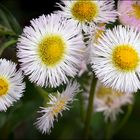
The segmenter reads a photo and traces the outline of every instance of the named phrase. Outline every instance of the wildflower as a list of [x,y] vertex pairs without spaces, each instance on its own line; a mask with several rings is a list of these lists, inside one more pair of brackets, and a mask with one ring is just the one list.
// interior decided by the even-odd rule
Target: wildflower
[[95,72],[96,75],[99,79],[105,86],[110,87],[119,91],[129,93],[136,92],[140,87],[140,79],[139,81],[140,75],[140,62],[139,64],[140,56],[140,48],[139,50],[140,42],[140,33],[137,32],[139,31],[133,28],[118,26],[119,27],[115,27],[112,31],[110,29],[106,31],[106,33],[102,35],[102,37],[98,40],[98,44],[94,44],[95,47],[92,47],[92,54],[91,59],[92,67]]
[[72,77],[74,77],[77,73],[79,69],[79,66],[83,58],[84,48],[84,43],[82,37],[79,30],[75,24],[73,22],[69,21],[63,17],[59,14],[53,14],[46,16],[42,16],[37,19],[33,19],[31,22],[31,26],[27,27],[24,28],[23,33],[20,38],[19,41],[17,48],[18,48],[18,52],[17,54],[19,58],[19,62],[21,62],[21,69],[24,71],[25,75],[28,75],[30,80],[38,85],[43,86],[47,86],[54,87],[58,86],[63,83],[66,83],[68,80],[67,76]]
[[119,1],[118,4],[118,12],[120,13],[119,18],[120,22],[124,25],[127,25],[135,27],[139,29],[140,31],[140,1],[136,0],[137,1],[131,0],[127,1],[123,0],[121,1]]
[[50,94],[49,97],[49,102],[47,103],[47,107],[41,107],[42,110],[38,112],[42,114],[43,115],[39,118],[38,118],[36,123],[34,124],[36,124],[38,129],[43,133],[49,133],[52,131],[50,130],[53,126],[53,124],[55,120],[58,120],[58,115],[60,114],[62,117],[62,112],[65,110],[69,110],[70,107],[69,106],[73,101],[74,100],[74,96],[79,92],[79,87],[78,83],[74,82],[70,82],[67,86],[65,90],[61,93],[57,92],[58,93],[54,96]]
[[95,112],[103,112],[106,121],[108,120],[115,121],[117,116],[119,113],[123,113],[123,110],[120,108],[125,105],[132,104],[133,102],[133,94],[130,94],[119,92],[110,88],[107,88],[102,85],[104,84],[101,84],[98,80],[97,88],[96,86],[96,91],[94,101],[95,108]]
[[75,21],[78,25],[82,26],[82,29],[86,32],[88,32],[89,28],[87,28],[87,26],[91,27],[95,27],[95,24],[100,23],[105,23],[114,22],[116,19],[117,13],[115,9],[114,11],[114,1],[112,0],[106,0],[102,1],[94,0],[70,0],[68,1],[62,0],[62,5],[60,4],[58,4],[62,10],[62,11],[59,12],[64,15],[67,18],[73,20],[74,23]]
[[22,96],[22,94],[25,88],[25,84],[23,83],[23,79],[22,72],[20,71],[16,71],[16,64],[15,64],[12,62],[5,59],[0,59],[0,111],[6,111],[8,107],[9,107],[14,104],[12,103],[15,102],[21,98]]

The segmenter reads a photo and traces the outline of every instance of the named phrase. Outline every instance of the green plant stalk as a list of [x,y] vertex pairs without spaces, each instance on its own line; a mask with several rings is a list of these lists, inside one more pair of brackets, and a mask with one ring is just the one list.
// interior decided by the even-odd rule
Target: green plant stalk
[[129,118],[132,112],[133,108],[133,104],[129,104],[128,107],[128,108],[127,112],[122,120],[116,129],[117,130],[113,133],[116,133],[125,125]]
[[12,40],[8,41],[1,46],[0,47],[0,56],[1,56],[4,50],[9,47],[17,43],[17,40]]
[[105,140],[110,140],[112,136],[112,125],[113,125],[111,121],[109,121],[106,128],[105,135]]
[[96,85],[97,80],[96,80],[94,76],[93,76],[91,84],[91,86],[89,94],[88,106],[86,115],[85,122],[84,133],[83,131],[84,135],[84,138],[85,140],[88,139],[89,135],[89,131],[91,119],[94,108],[94,96]]
[[81,120],[84,124],[84,104],[83,97],[80,93],[80,112],[81,116]]

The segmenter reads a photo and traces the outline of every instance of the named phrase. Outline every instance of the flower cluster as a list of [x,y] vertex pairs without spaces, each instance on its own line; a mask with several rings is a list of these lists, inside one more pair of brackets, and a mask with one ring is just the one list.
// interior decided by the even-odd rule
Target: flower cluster
[[[23,81],[23,75],[27,76],[30,82],[45,89],[47,91],[46,87],[53,88],[57,88],[60,86],[66,85],[66,87],[62,93],[58,91],[55,93],[49,93],[48,100],[39,112],[40,116],[35,123],[38,129],[43,133],[50,133],[55,120],[58,120],[58,115],[62,116],[62,112],[70,109],[69,105],[73,102],[76,94],[80,92],[80,86],[76,79],[81,77],[84,72],[92,72],[97,77],[99,81],[96,87],[94,99],[95,112],[103,112],[106,120],[110,119],[114,121],[119,113],[122,112],[121,106],[133,103],[133,93],[140,89],[140,12],[140,2],[131,0],[129,1],[119,1],[117,10],[115,7],[115,0],[62,0],[61,2],[56,4],[62,9],[60,10],[48,15],[43,15],[30,21],[30,26],[26,26],[23,30],[23,32],[18,39],[17,46],[17,56],[20,68],[20,70],[16,70],[16,64],[6,59],[0,59],[0,111],[4,111],[16,101],[20,99],[25,88],[25,84]],[[111,24],[117,20],[117,17],[121,25],[118,25],[113,28],[106,28]]]

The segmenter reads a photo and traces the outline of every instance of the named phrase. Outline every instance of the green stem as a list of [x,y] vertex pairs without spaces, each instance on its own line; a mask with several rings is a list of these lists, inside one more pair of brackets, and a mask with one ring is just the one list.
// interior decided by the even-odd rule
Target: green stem
[[89,135],[89,129],[91,120],[92,114],[94,107],[93,108],[94,104],[94,94],[97,80],[96,80],[94,76],[93,75],[92,83],[91,81],[91,86],[89,96],[88,105],[87,112],[85,120],[84,136],[84,139],[88,139]]
[[128,108],[127,112],[122,120],[119,125],[116,129],[115,133],[116,133],[125,125],[129,118],[132,112],[133,108],[133,104],[129,104],[131,105],[128,105]]
[[105,139],[106,140],[110,140],[112,135],[112,123],[113,122],[109,121],[106,128]]
[[17,43],[17,40],[11,40],[5,43],[1,46],[0,47],[0,56],[1,56],[4,50],[9,47]]
[[81,117],[81,121],[84,122],[84,104],[83,97],[80,93],[80,109]]

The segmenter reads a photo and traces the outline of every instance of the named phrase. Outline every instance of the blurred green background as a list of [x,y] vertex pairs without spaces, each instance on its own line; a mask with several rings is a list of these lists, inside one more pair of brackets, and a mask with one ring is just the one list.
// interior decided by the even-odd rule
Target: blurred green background
[[[52,133],[49,135],[43,135],[35,128],[34,123],[38,115],[37,112],[39,107],[43,105],[43,98],[38,91],[38,89],[25,78],[26,82],[26,90],[21,100],[14,104],[14,106],[9,108],[6,112],[0,112],[0,140],[7,139],[12,140],[25,139],[29,139],[33,140],[38,139],[55,139],[57,140],[82,139],[83,127],[84,123],[85,109],[83,101],[83,97],[81,94],[77,95],[77,99],[73,104],[70,111],[63,112],[63,117],[59,117],[59,121],[54,123],[54,129],[52,129]],[[29,25],[29,21],[33,18],[37,18],[39,16],[43,14],[48,14],[54,11],[60,9],[54,5],[60,0],[47,0],[45,1],[41,0],[37,1],[33,0],[1,0],[0,3],[6,7],[12,14],[17,20],[22,30],[24,26]],[[120,121],[124,116],[127,111],[127,107],[124,107],[123,109],[125,113],[119,116],[118,121],[110,126],[110,135],[114,134],[112,137],[113,140],[124,139],[133,139],[140,140],[140,93],[135,93],[135,101],[132,113],[126,124],[116,133],[114,132],[117,126]],[[92,118],[92,122],[90,128],[90,139],[105,139],[106,131],[108,124],[104,122],[103,117],[101,113],[97,113]],[[2,55],[2,57],[12,60],[17,62],[15,45],[11,48],[6,49]],[[81,84],[86,83],[88,78],[87,73],[85,73],[82,77],[78,79]],[[10,38],[8,34],[3,37],[0,33],[0,47],[2,43]],[[0,19],[2,15],[0,11]],[[51,88],[46,90],[51,91]],[[0,24],[4,24],[0,21]],[[13,38],[17,38],[14,35]],[[57,89],[52,90],[56,91]],[[117,0],[116,3],[117,6]]]

